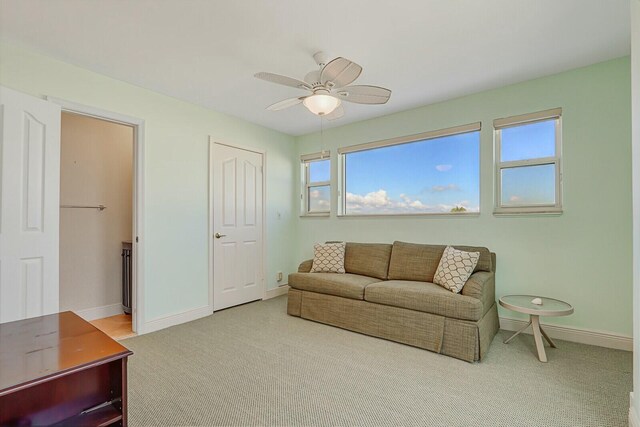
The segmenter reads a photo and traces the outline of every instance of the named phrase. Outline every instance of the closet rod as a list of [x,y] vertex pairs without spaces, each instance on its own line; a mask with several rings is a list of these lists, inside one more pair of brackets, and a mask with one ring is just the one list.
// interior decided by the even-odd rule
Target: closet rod
[[102,211],[107,208],[103,205],[91,206],[71,205],[61,205],[60,208],[71,208],[90,209],[98,209],[101,211]]

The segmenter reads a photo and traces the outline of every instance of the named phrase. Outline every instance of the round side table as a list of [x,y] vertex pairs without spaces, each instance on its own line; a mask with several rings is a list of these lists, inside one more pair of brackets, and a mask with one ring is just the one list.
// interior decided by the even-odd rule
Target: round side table
[[[508,295],[500,298],[499,303],[503,307],[520,313],[529,314],[530,320],[526,326],[516,332],[504,342],[506,344],[530,326],[532,326],[533,333],[539,360],[547,363],[547,359],[542,338],[543,336],[552,348],[556,348],[555,344],[547,334],[540,326],[540,316],[564,316],[572,314],[574,310],[572,306],[566,302],[551,298],[526,295]],[[539,298],[543,301],[541,305],[533,304],[531,301],[535,298]]]

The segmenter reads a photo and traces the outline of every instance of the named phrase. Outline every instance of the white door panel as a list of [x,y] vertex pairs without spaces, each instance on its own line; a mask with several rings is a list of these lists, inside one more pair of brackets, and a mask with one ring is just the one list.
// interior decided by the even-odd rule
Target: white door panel
[[213,178],[213,252],[213,308],[217,310],[262,298],[262,182],[263,178],[262,167],[262,155],[254,152],[213,143],[211,147],[212,152],[211,163]]
[[58,288],[59,202],[60,126],[60,107],[52,103],[0,86],[0,111],[2,127],[0,140],[0,323],[58,312],[59,292]]

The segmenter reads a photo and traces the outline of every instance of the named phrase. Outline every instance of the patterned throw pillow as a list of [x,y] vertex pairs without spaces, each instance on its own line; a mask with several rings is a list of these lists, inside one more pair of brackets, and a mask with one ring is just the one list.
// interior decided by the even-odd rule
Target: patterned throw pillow
[[314,244],[314,258],[311,273],[345,273],[344,263],[346,242],[339,242],[337,243]]
[[472,273],[480,257],[480,252],[469,252],[458,250],[448,245],[445,249],[435,274],[433,282],[455,293],[459,293]]

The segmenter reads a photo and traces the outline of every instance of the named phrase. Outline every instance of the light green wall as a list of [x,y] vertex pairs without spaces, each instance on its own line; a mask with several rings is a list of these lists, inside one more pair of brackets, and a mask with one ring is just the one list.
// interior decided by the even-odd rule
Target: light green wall
[[[556,297],[574,304],[575,313],[568,317],[543,319],[548,323],[628,335],[632,334],[631,201],[631,164],[630,63],[627,57],[563,73],[324,131],[324,145],[331,150],[333,162],[333,188],[336,189],[337,147],[407,135],[481,121],[481,213],[479,217],[337,218],[335,214],[337,195],[333,194],[334,211],[330,218],[298,218],[298,261],[312,256],[312,243],[325,240],[344,240],[368,242],[392,242],[396,240],[441,244],[465,244],[485,246],[497,253],[497,294],[526,293]],[[539,216],[497,217],[492,214],[494,185],[492,120],[497,118],[554,108],[563,107],[563,125],[564,213],[560,216]],[[319,151],[320,143],[318,133],[297,138],[299,154]],[[500,316],[517,317],[514,313],[500,309]]]
[[633,227],[633,278],[634,322],[633,389],[630,412],[630,426],[639,425],[640,421],[640,0],[630,0],[631,34],[631,73],[632,107],[632,147],[633,157],[632,161],[633,175],[632,179],[634,212]]
[[[318,151],[320,144],[318,134],[294,138],[232,117],[168,97],[31,52],[0,43],[0,84],[37,96],[49,95],[146,120],[146,230],[146,321],[200,307],[206,303],[208,280],[208,186],[208,135],[217,140],[267,150],[267,285],[275,288],[275,271],[292,272],[300,260],[311,256],[312,242],[336,239],[387,242],[398,240],[431,243],[461,243],[487,246],[498,254],[497,295],[512,293],[535,293],[569,300],[577,310],[571,317],[544,320],[549,323],[630,335],[632,330],[631,241],[631,130],[629,57],[325,131],[324,140],[335,161],[337,147],[482,121],[481,146],[481,213],[480,217],[336,218],[335,209],[330,218],[298,218],[299,154]],[[563,107],[564,215],[556,216],[493,217],[492,119],[551,108]],[[513,313],[501,310],[501,316],[516,317]],[[333,176],[335,189],[336,165],[334,160]]]
[[270,289],[276,286],[276,271],[287,273],[296,267],[291,247],[295,246],[295,232],[294,185],[293,175],[297,168],[294,138],[250,123],[79,68],[75,66],[5,44],[0,44],[0,84],[36,96],[48,95],[139,118],[145,119],[145,190],[146,194],[145,221],[146,251],[145,256],[146,296],[145,317],[147,321],[207,305],[208,276],[208,135],[218,141],[267,150],[266,203],[267,262],[266,281]]

